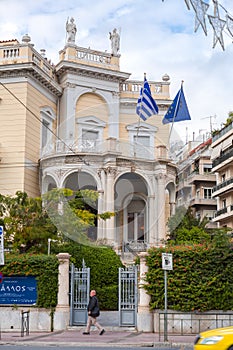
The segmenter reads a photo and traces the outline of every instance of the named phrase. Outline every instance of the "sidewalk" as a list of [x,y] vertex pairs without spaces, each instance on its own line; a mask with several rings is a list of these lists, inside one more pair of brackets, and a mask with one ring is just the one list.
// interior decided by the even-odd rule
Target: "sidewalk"
[[47,333],[45,332],[34,332],[22,337],[20,332],[2,332],[1,334],[0,345],[6,344],[35,345],[45,346],[62,344],[60,345],[81,347],[85,345],[93,347],[98,346],[113,347],[117,345],[124,347],[124,346],[151,347],[157,346],[161,348],[166,347],[170,344],[172,347],[176,347],[183,350],[189,350],[193,349],[193,342],[196,335],[187,335],[183,336],[179,335],[168,335],[168,342],[164,342],[163,334],[159,340],[159,335],[155,333],[147,333],[132,331],[116,331],[108,330],[108,327],[105,328],[106,331],[101,337],[98,331],[91,331],[91,335],[82,335],[83,328],[76,327],[76,330],[73,326],[72,329],[61,331]]

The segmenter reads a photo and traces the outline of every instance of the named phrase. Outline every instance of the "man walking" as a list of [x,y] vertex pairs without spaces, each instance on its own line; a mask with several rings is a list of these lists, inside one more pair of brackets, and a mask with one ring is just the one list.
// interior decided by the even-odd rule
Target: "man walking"
[[87,324],[85,332],[82,333],[85,335],[89,335],[91,326],[92,325],[96,326],[99,330],[100,331],[99,335],[103,335],[105,331],[97,321],[97,319],[96,319],[100,314],[98,301],[95,290],[91,290],[90,295],[90,299],[89,301],[87,311],[88,309],[88,317]]

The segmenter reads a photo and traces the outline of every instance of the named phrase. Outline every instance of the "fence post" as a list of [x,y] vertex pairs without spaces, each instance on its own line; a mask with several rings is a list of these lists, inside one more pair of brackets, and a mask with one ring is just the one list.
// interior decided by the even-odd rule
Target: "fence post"
[[26,335],[29,335],[29,315],[30,311],[23,311],[22,309],[21,314],[21,337],[25,336],[24,335],[24,332],[26,332]]
[[147,265],[146,264],[146,256],[149,255],[145,252],[141,252],[140,254],[139,252],[140,262],[140,266],[139,295],[138,312],[137,323],[137,327],[138,331],[152,332],[154,331],[153,318],[153,314],[150,310],[150,305],[149,307],[150,300],[150,296],[146,291],[144,288],[145,282],[146,284],[145,279],[148,269]]
[[58,302],[55,310],[54,319],[54,330],[65,330],[69,323],[69,316],[70,312],[69,305],[69,264],[70,254],[68,253],[60,253],[56,255],[59,261],[58,274]]

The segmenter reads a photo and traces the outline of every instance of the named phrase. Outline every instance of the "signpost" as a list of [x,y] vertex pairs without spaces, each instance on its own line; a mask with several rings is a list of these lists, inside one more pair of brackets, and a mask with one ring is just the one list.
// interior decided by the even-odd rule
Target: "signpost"
[[4,233],[3,226],[0,226],[0,265],[4,265]]
[[164,316],[164,341],[168,341],[167,330],[167,271],[169,270],[173,270],[173,263],[172,254],[168,253],[162,253],[162,268],[164,271],[164,277],[165,293],[164,291],[165,297]]

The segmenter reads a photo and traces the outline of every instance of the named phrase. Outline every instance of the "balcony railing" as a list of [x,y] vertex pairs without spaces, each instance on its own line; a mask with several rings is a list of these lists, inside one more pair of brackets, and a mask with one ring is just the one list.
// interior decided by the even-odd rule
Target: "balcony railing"
[[214,142],[225,134],[232,129],[233,125],[233,123],[230,124],[222,129],[215,135],[213,136],[212,141],[213,142]]
[[7,64],[24,63],[29,63],[33,62],[51,77],[55,80],[54,69],[54,68],[50,61],[45,58],[41,55],[34,49],[32,45],[24,44],[19,44],[15,47],[13,47],[9,45],[9,47],[0,48],[0,64],[5,64],[7,61]]
[[226,153],[225,153],[219,157],[214,160],[213,163],[213,168],[220,164],[226,160],[231,157],[233,157],[233,148],[232,148]]
[[221,215],[224,214],[228,213],[228,212],[232,211],[232,205],[230,205],[230,206],[222,208],[222,209],[216,211],[214,216],[216,219],[216,217]]
[[110,53],[103,52],[89,49],[79,47],[76,51],[77,59],[82,60],[89,62],[91,61],[92,62],[109,65],[111,64],[111,57],[112,57]]
[[159,154],[157,155],[154,147],[146,147],[140,144],[132,144],[126,141],[119,141],[115,139],[101,140],[93,140],[82,140],[72,143],[70,141],[66,141],[58,140],[55,146],[51,144],[45,147],[42,151],[42,158],[46,156],[64,155],[87,154],[95,154],[114,153],[122,157],[143,159],[144,160],[153,160],[157,159],[156,157],[166,158],[166,155],[163,157]]
[[228,179],[217,185],[213,187],[212,192],[214,192],[218,191],[218,190],[223,188],[227,186],[232,183],[233,183],[233,176],[232,178]]

